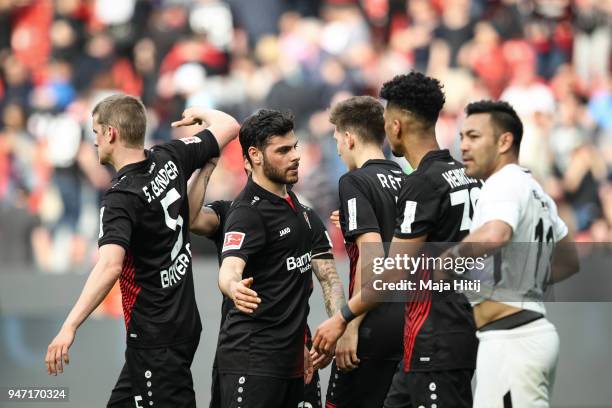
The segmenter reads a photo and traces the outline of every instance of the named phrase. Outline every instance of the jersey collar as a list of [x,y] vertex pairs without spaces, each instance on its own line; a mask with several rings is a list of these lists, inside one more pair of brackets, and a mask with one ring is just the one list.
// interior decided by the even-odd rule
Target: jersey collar
[[151,161],[150,150],[144,150],[145,156],[145,160],[129,164],[123,167],[117,172],[116,179],[120,179],[129,173],[135,171],[145,168],[150,165]]
[[[249,177],[247,183],[247,187],[255,194],[275,204],[280,204],[284,203],[290,208],[290,206],[285,199],[265,189],[253,181],[252,177]],[[296,209],[299,208],[300,203],[290,187],[287,187],[287,192],[293,201],[296,207]]]
[[419,164],[418,169],[424,169],[429,166],[430,162],[439,161],[456,161],[450,154],[449,149],[441,149],[439,150],[434,150],[430,151],[424,156]]
[[364,168],[369,165],[378,164],[390,165],[395,167],[399,170],[402,171],[402,169],[400,165],[396,162],[391,160],[383,159],[370,159],[363,163],[362,167],[360,168]]

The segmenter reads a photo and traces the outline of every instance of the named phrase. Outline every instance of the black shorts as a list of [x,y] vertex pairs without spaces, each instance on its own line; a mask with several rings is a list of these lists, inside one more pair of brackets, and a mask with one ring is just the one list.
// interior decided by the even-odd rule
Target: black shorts
[[[322,408],[320,380],[318,369],[314,374],[311,382],[304,385],[304,408]],[[221,393],[218,369],[213,365],[212,375],[211,398],[209,408],[221,408]]]
[[192,377],[190,368],[200,339],[190,342],[161,348],[145,349],[127,347],[125,354],[126,360],[106,407],[117,408],[127,407],[132,408],[136,406],[144,408],[153,407],[196,407],[196,401]]
[[321,392],[319,372],[320,371],[316,370],[310,383],[304,385],[304,408],[322,408]]
[[443,408],[472,408],[472,394],[471,381],[474,370],[457,370],[422,372],[417,371],[405,372],[401,362],[393,379],[392,384],[384,403],[384,408],[416,408],[420,407]]
[[262,376],[220,373],[219,378],[220,391],[221,391],[220,399],[222,408],[290,408],[303,406],[304,394],[304,385],[303,378],[284,379]]
[[394,360],[376,360],[364,359],[359,364],[357,369],[344,373],[338,370],[336,365],[336,361],[333,362],[326,398],[326,408],[343,408],[347,407],[356,408],[360,408],[381,407],[389,389],[392,379],[397,367],[398,362]]
[[219,375],[217,367],[213,364],[212,375],[211,396],[211,400],[208,408],[221,408],[221,395],[220,386]]

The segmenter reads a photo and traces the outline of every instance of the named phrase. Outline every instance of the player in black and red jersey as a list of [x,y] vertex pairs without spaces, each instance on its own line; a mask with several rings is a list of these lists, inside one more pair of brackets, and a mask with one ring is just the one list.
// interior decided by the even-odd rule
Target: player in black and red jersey
[[[448,150],[440,150],[435,137],[435,124],[445,100],[439,81],[412,71],[406,75],[401,75],[384,84],[380,96],[388,102],[385,111],[385,130],[394,154],[405,157],[415,170],[404,183],[397,204],[397,220],[394,236],[389,253],[390,259],[409,250],[417,252],[416,248],[425,242],[458,242],[469,232],[474,203],[480,190],[481,182],[466,176],[463,165],[450,156]],[[434,406],[472,407],[471,379],[475,365],[477,345],[474,322],[469,304],[463,295],[450,291],[444,293],[420,291],[417,298],[406,303],[404,335],[404,358],[397,371],[384,404],[386,408]],[[314,349],[330,353],[349,320],[376,306],[374,298],[364,301],[362,297],[353,297],[342,312],[322,324],[315,335]],[[420,270],[417,277],[421,282],[430,279],[429,270]]]
[[[308,372],[309,353],[305,345],[306,318],[308,313],[308,300],[312,287],[311,271],[320,267],[320,273],[337,275],[328,244],[321,246],[317,244],[313,225],[308,210],[287,187],[298,181],[299,154],[297,150],[297,139],[293,131],[293,117],[277,111],[261,110],[245,120],[239,132],[244,156],[248,158],[253,173],[244,189],[234,201],[230,209],[225,226],[219,284],[222,292],[233,300],[234,306],[229,312],[221,330],[217,352],[217,364],[220,377],[221,402],[223,407],[249,407],[283,408],[304,405],[304,378],[312,374]],[[341,282],[328,280],[322,287],[328,312],[332,314],[345,303]]]
[[[336,104],[330,112],[330,122],[335,126],[334,137],[336,141],[338,153],[350,170],[339,179],[340,223],[350,261],[349,298],[358,294],[361,286],[361,273],[358,266],[361,262],[360,249],[365,244],[380,245],[380,251],[384,252],[383,243],[392,241],[395,224],[395,209],[397,198],[406,176],[398,164],[385,158],[382,148],[385,137],[383,107],[379,101],[369,96],[356,96]],[[327,393],[326,408],[345,407],[381,407],[402,354],[402,336],[404,319],[402,303],[391,302],[382,305],[357,318],[348,325],[346,332],[337,344]]]
[[[215,244],[218,258],[220,263],[223,243],[223,230],[232,201],[226,200],[215,201],[202,207],[208,181],[214,167],[211,161],[203,168],[189,188],[190,212],[190,228],[191,232],[209,237]],[[331,252],[331,241],[322,220],[313,209],[305,206],[306,210],[313,229],[314,238],[313,253],[319,253]],[[333,265],[320,259],[314,259],[312,263],[313,271],[324,291],[324,298],[332,296],[330,290],[333,286],[333,282],[340,282],[339,277]],[[322,407],[318,369],[326,365],[325,363],[320,363],[315,369],[312,380],[304,386],[304,405],[308,404],[312,407]],[[215,355],[213,364],[210,408],[221,408],[218,369]],[[221,311],[221,327],[222,327],[229,311],[233,306],[233,302],[227,296],[223,295]],[[311,333],[307,325],[306,330],[306,339],[307,347],[311,347]],[[250,165],[245,158],[245,168],[247,175],[251,174]],[[312,284],[310,292],[312,294]]]
[[187,407],[196,406],[190,366],[199,341],[201,324],[194,294],[188,221],[187,181],[191,173],[219,154],[219,150],[238,134],[238,123],[230,116],[220,111],[192,108],[185,111],[183,120],[175,122],[175,126],[190,125],[203,120],[210,127],[196,135],[144,150],[144,141],[146,122],[145,108],[137,98],[124,95],[114,95],[103,100],[93,109],[93,125],[100,163],[112,165],[118,172],[113,185],[105,194],[100,212],[99,259],[92,271],[79,298],[56,337],[49,346],[46,361],[49,374],[63,372],[63,363],[69,363],[68,350],[73,342],[76,330],[105,297],[118,278],[120,283],[127,335],[126,361],[108,403],[110,407],[158,406]]

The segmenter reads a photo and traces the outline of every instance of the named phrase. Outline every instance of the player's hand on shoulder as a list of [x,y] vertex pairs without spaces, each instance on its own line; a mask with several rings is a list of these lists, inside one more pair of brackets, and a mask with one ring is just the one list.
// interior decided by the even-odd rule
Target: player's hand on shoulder
[[69,355],[68,351],[74,341],[75,335],[74,331],[63,327],[58,334],[48,346],[45,362],[47,369],[48,375],[55,375],[63,373],[63,364],[69,364]]
[[249,277],[238,282],[231,282],[230,287],[231,297],[236,307],[241,311],[248,314],[252,314],[257,308],[261,301],[256,292],[251,289],[250,288],[253,282],[253,278]]
[[203,119],[203,115],[205,110],[204,108],[196,107],[191,107],[184,110],[182,114],[182,119],[177,121],[172,122],[171,127],[179,127],[195,125],[195,124],[207,126]]
[[346,372],[356,369],[360,361],[357,356],[358,338],[358,326],[353,324],[349,324],[346,331],[340,338],[337,343],[335,353],[337,366],[339,370]]

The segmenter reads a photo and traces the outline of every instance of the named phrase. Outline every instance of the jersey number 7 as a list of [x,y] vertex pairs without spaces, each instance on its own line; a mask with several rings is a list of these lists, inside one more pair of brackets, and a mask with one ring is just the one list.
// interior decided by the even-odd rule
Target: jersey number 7
[[463,214],[461,223],[460,227],[460,231],[470,230],[472,219],[471,221],[470,213],[473,213],[475,207],[480,195],[481,187],[474,187],[470,189],[464,189],[452,192],[450,196],[451,205],[454,206],[459,205],[463,205]]

